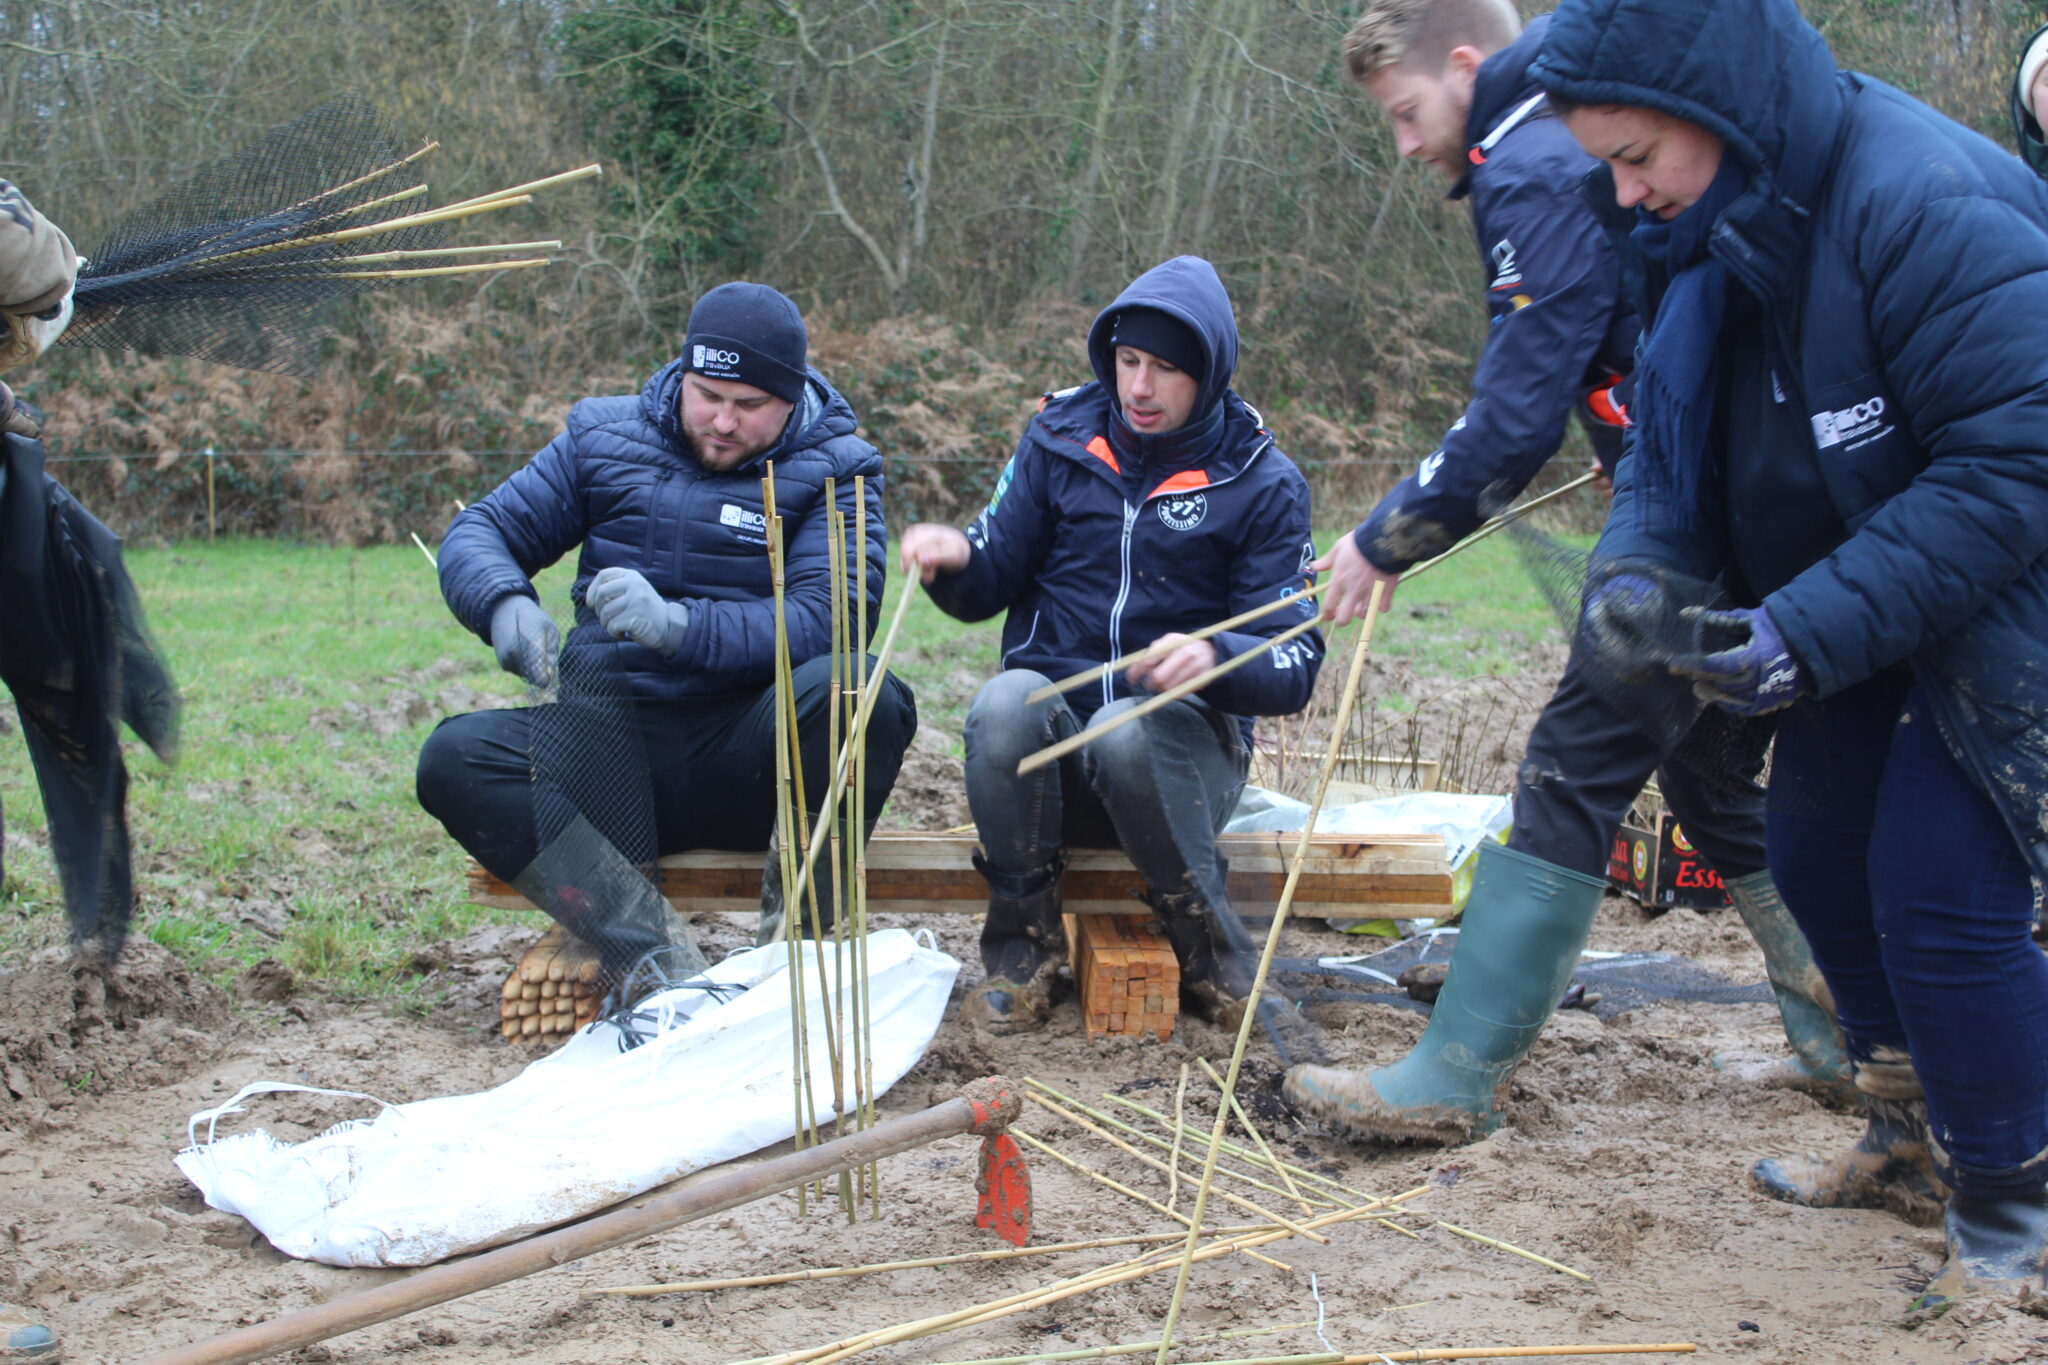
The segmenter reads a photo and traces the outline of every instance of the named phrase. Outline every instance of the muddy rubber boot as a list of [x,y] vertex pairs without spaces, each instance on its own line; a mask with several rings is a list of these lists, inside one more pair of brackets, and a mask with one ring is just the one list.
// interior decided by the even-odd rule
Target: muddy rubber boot
[[676,948],[676,964],[700,972],[708,966],[686,922],[669,905],[643,871],[627,860],[600,831],[579,816],[560,834],[551,840],[510,885],[546,912],[571,934],[599,951],[608,980],[618,981],[650,950],[660,947]]
[[1783,901],[1767,869],[1726,882],[1732,902],[1763,953],[1786,1035],[1807,1085],[1827,1091],[1836,1102],[1850,1104],[1859,1098],[1836,1018],[1832,994],[1813,959],[1811,949]]
[[2041,1184],[2037,1160],[2031,1184],[2018,1190],[1993,1194],[1951,1193],[1943,1218],[1948,1257],[1942,1269],[1914,1304],[1915,1309],[1938,1309],[1970,1294],[2015,1298],[2023,1292],[2038,1296],[2048,1289],[2048,1185]]
[[1454,1144],[1497,1130],[1509,1079],[1532,1047],[1571,978],[1605,890],[1605,882],[1488,841],[1481,844],[1474,878],[1447,976],[1423,1035],[1406,1058],[1376,1071],[1299,1065],[1289,1071],[1282,1091],[1291,1103],[1362,1140]]
[[1199,890],[1171,894],[1147,893],[1145,897],[1173,949],[1180,968],[1182,1005],[1197,1016],[1226,1030],[1236,1030],[1242,1022],[1252,982],[1242,952],[1233,950]]
[[37,1365],[53,1365],[61,1359],[60,1342],[55,1333],[27,1308],[0,1302],[0,1362],[33,1362]]
[[1007,877],[991,868],[977,850],[973,864],[990,884],[990,898],[979,941],[986,979],[967,994],[962,1014],[993,1034],[1004,1035],[1025,1032],[1041,1027],[1050,1013],[1053,982],[1068,953],[1061,915],[1062,898],[1061,881],[1068,861],[1064,850],[1055,860],[1021,876]]
[[1868,1115],[1866,1131],[1849,1150],[1832,1158],[1764,1159],[1751,1168],[1751,1183],[1757,1191],[1773,1199],[1815,1208],[1856,1208],[1888,1211],[1917,1226],[1932,1226],[1941,1221],[1949,1190],[1937,1171],[1929,1138],[1925,1101],[1909,1056],[1899,1049],[1878,1048],[1870,1061],[1854,1064],[1852,1071]]

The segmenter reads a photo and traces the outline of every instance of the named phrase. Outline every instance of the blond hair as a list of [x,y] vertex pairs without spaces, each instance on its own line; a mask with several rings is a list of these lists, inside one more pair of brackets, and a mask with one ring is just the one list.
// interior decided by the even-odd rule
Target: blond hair
[[1453,48],[1469,45],[1488,55],[1510,45],[1522,30],[1520,18],[1511,0],[1373,0],[1343,38],[1342,51],[1350,77],[1361,84],[1383,70],[1398,67],[1431,75],[1441,72]]

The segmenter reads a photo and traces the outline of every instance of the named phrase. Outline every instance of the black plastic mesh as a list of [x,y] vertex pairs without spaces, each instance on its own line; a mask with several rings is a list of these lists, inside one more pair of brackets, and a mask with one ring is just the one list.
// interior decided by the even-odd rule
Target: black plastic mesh
[[446,238],[447,225],[416,226],[343,242],[309,240],[419,213],[430,206],[426,194],[365,207],[423,183],[419,163],[403,164],[408,150],[364,98],[351,95],[321,107],[206,168],[121,222],[89,257],[76,288],[73,322],[59,344],[187,356],[245,368],[305,375],[317,366],[328,325],[341,299],[394,282],[351,277],[345,272],[402,268],[406,262],[357,262],[359,255],[437,248]]
[[[1603,1020],[1663,999],[1719,1004],[1766,1003],[1774,999],[1769,983],[1742,984],[1731,982],[1682,957],[1667,953],[1585,954],[1575,968],[1568,993],[1583,989],[1586,1007]],[[1274,968],[1294,977],[1323,976],[1351,982],[1367,989],[1342,991],[1312,990],[1302,997],[1306,1003],[1347,1002],[1380,1003],[1427,1014],[1432,1006],[1412,999],[1395,982],[1402,970],[1422,962],[1449,964],[1458,932],[1447,930],[1402,941],[1353,963],[1320,964],[1316,959],[1283,959]]]

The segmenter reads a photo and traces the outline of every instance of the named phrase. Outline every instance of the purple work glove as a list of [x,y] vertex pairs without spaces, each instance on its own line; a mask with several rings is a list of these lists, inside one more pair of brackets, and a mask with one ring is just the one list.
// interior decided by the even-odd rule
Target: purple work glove
[[1669,655],[1669,641],[1659,637],[1670,634],[1671,606],[1667,589],[1648,574],[1617,571],[1590,589],[1585,600],[1583,623],[1586,636],[1607,669],[1623,679],[1646,673]]
[[680,648],[688,620],[688,608],[681,603],[664,600],[641,573],[624,567],[612,567],[599,571],[585,591],[585,600],[606,630],[616,638],[630,638],[665,657],[673,657]]
[[1743,637],[1741,644],[1672,665],[1672,672],[1693,679],[1695,695],[1702,701],[1749,718],[1784,708],[1811,691],[1811,684],[1767,610],[1760,607],[1723,610],[1686,608],[1680,618],[1693,626],[1702,640],[1720,633]]

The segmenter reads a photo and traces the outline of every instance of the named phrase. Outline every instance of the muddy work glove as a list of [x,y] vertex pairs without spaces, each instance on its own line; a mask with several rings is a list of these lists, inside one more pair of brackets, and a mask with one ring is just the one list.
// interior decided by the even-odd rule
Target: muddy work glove
[[[1750,718],[1784,708],[1812,690],[1812,685],[1764,607],[1717,610],[1695,607],[1684,609],[1680,618],[1693,627],[1703,643],[1701,656],[1672,663],[1672,672],[1694,680],[1694,693],[1701,701]],[[1704,652],[1714,641],[1727,642],[1727,646],[1710,653]]]
[[1655,672],[1670,655],[1675,622],[1671,595],[1660,581],[1646,573],[1632,572],[1618,562],[1614,572],[1587,592],[1581,625],[1586,640],[1609,670],[1622,681],[1640,681]]
[[586,590],[585,600],[606,630],[615,638],[630,639],[666,657],[672,657],[679,651],[688,620],[687,606],[664,599],[639,571],[613,566],[599,572]]
[[515,593],[500,601],[493,610],[490,622],[489,637],[501,668],[522,678],[535,688],[545,688],[553,684],[560,645],[559,632],[551,617],[531,598]]

